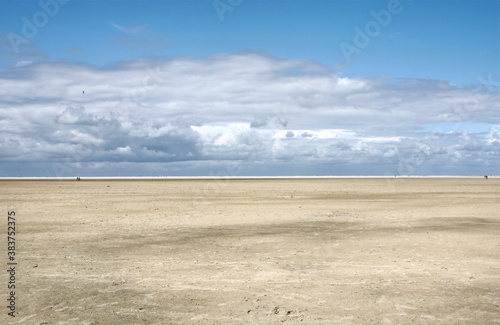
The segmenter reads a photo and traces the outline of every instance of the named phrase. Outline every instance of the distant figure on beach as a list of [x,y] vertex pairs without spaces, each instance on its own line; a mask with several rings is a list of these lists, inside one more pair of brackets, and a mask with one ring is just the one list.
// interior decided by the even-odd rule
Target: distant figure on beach
[[76,180],[79,181],[81,180],[80,177],[76,177]]
[[488,176],[486,175],[484,175],[484,179],[488,179]]

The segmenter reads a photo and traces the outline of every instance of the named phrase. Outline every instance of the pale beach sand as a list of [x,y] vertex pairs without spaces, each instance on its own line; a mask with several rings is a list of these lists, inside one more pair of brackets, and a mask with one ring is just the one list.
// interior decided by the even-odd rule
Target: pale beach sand
[[0,229],[4,251],[1,264],[7,269],[7,211],[16,212],[16,318],[7,316],[8,273],[4,271],[0,278],[0,297],[3,301],[0,316],[1,324],[304,324],[500,324],[500,178],[407,178],[210,180],[112,180],[50,181],[42,180],[0,181],[0,195],[4,217]]

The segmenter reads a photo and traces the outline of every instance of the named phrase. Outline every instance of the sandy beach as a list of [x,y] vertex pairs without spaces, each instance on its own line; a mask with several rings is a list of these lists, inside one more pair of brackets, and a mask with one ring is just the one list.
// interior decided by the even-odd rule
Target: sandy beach
[[0,296],[3,302],[0,321],[4,324],[322,324],[500,324],[500,178],[472,178],[291,179],[225,180],[132,180],[0,181],[3,220],[1,226],[3,268],[7,270],[7,213],[14,210],[16,226],[16,317],[8,316],[9,272],[2,271]]

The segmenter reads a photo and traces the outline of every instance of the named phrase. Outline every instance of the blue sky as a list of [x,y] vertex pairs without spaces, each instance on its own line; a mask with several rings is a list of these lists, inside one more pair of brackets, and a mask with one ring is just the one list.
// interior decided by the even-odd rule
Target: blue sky
[[[229,163],[239,163],[242,174],[298,174],[444,174],[500,173],[499,154],[500,1],[301,1],[297,0],[239,1],[235,0],[201,1],[22,1],[0,2],[0,79],[5,95],[0,98],[0,123],[18,126],[15,131],[4,134],[0,148],[5,156],[1,162],[0,176],[63,174],[53,166],[64,166],[65,173],[108,174],[118,170],[124,174],[207,174],[220,172]],[[124,140],[103,138],[103,128],[108,128],[113,123]],[[30,35],[25,24],[35,24],[36,35]],[[11,154],[16,147],[25,148],[26,154]],[[37,131],[19,131],[28,126],[36,126]],[[85,158],[73,153],[84,149]],[[26,115],[37,115],[39,119],[31,121]],[[216,5],[231,9],[217,12]],[[440,159],[451,165],[445,168]]]
[[[353,44],[354,27],[364,28],[373,18],[371,11],[379,12],[387,9],[387,1],[243,1],[231,11],[225,11],[221,21],[211,1],[91,1],[73,0],[59,7],[58,13],[43,26],[29,44],[38,47],[46,57],[87,63],[100,66],[141,57],[159,56],[169,58],[181,55],[201,56],[242,51],[260,51],[280,58],[311,59],[336,68],[348,76],[386,76],[398,78],[428,78],[442,80],[461,85],[478,83],[478,76],[493,74],[498,80],[499,68],[499,1],[400,1],[401,13],[391,15],[391,20],[360,54],[354,54],[350,65],[343,70],[337,66],[346,60],[338,44],[344,42]],[[3,33],[13,32],[21,36],[22,16],[31,19],[41,8],[36,1],[2,1],[2,11],[7,13],[0,23]],[[29,53],[29,49],[21,44],[20,51]],[[2,64],[5,68],[13,61]],[[124,27],[120,30],[112,25]]]

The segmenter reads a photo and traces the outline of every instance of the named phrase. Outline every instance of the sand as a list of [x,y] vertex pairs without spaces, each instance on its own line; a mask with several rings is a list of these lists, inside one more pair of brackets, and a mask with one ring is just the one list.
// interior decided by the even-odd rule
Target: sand
[[16,318],[7,315],[9,273],[4,271],[0,278],[1,309],[0,323],[15,324],[391,324],[499,324],[500,318],[500,179],[464,178],[390,178],[386,179],[201,180],[0,181],[0,195],[4,217],[0,227],[3,251],[1,262],[7,270],[7,211],[16,212]]

